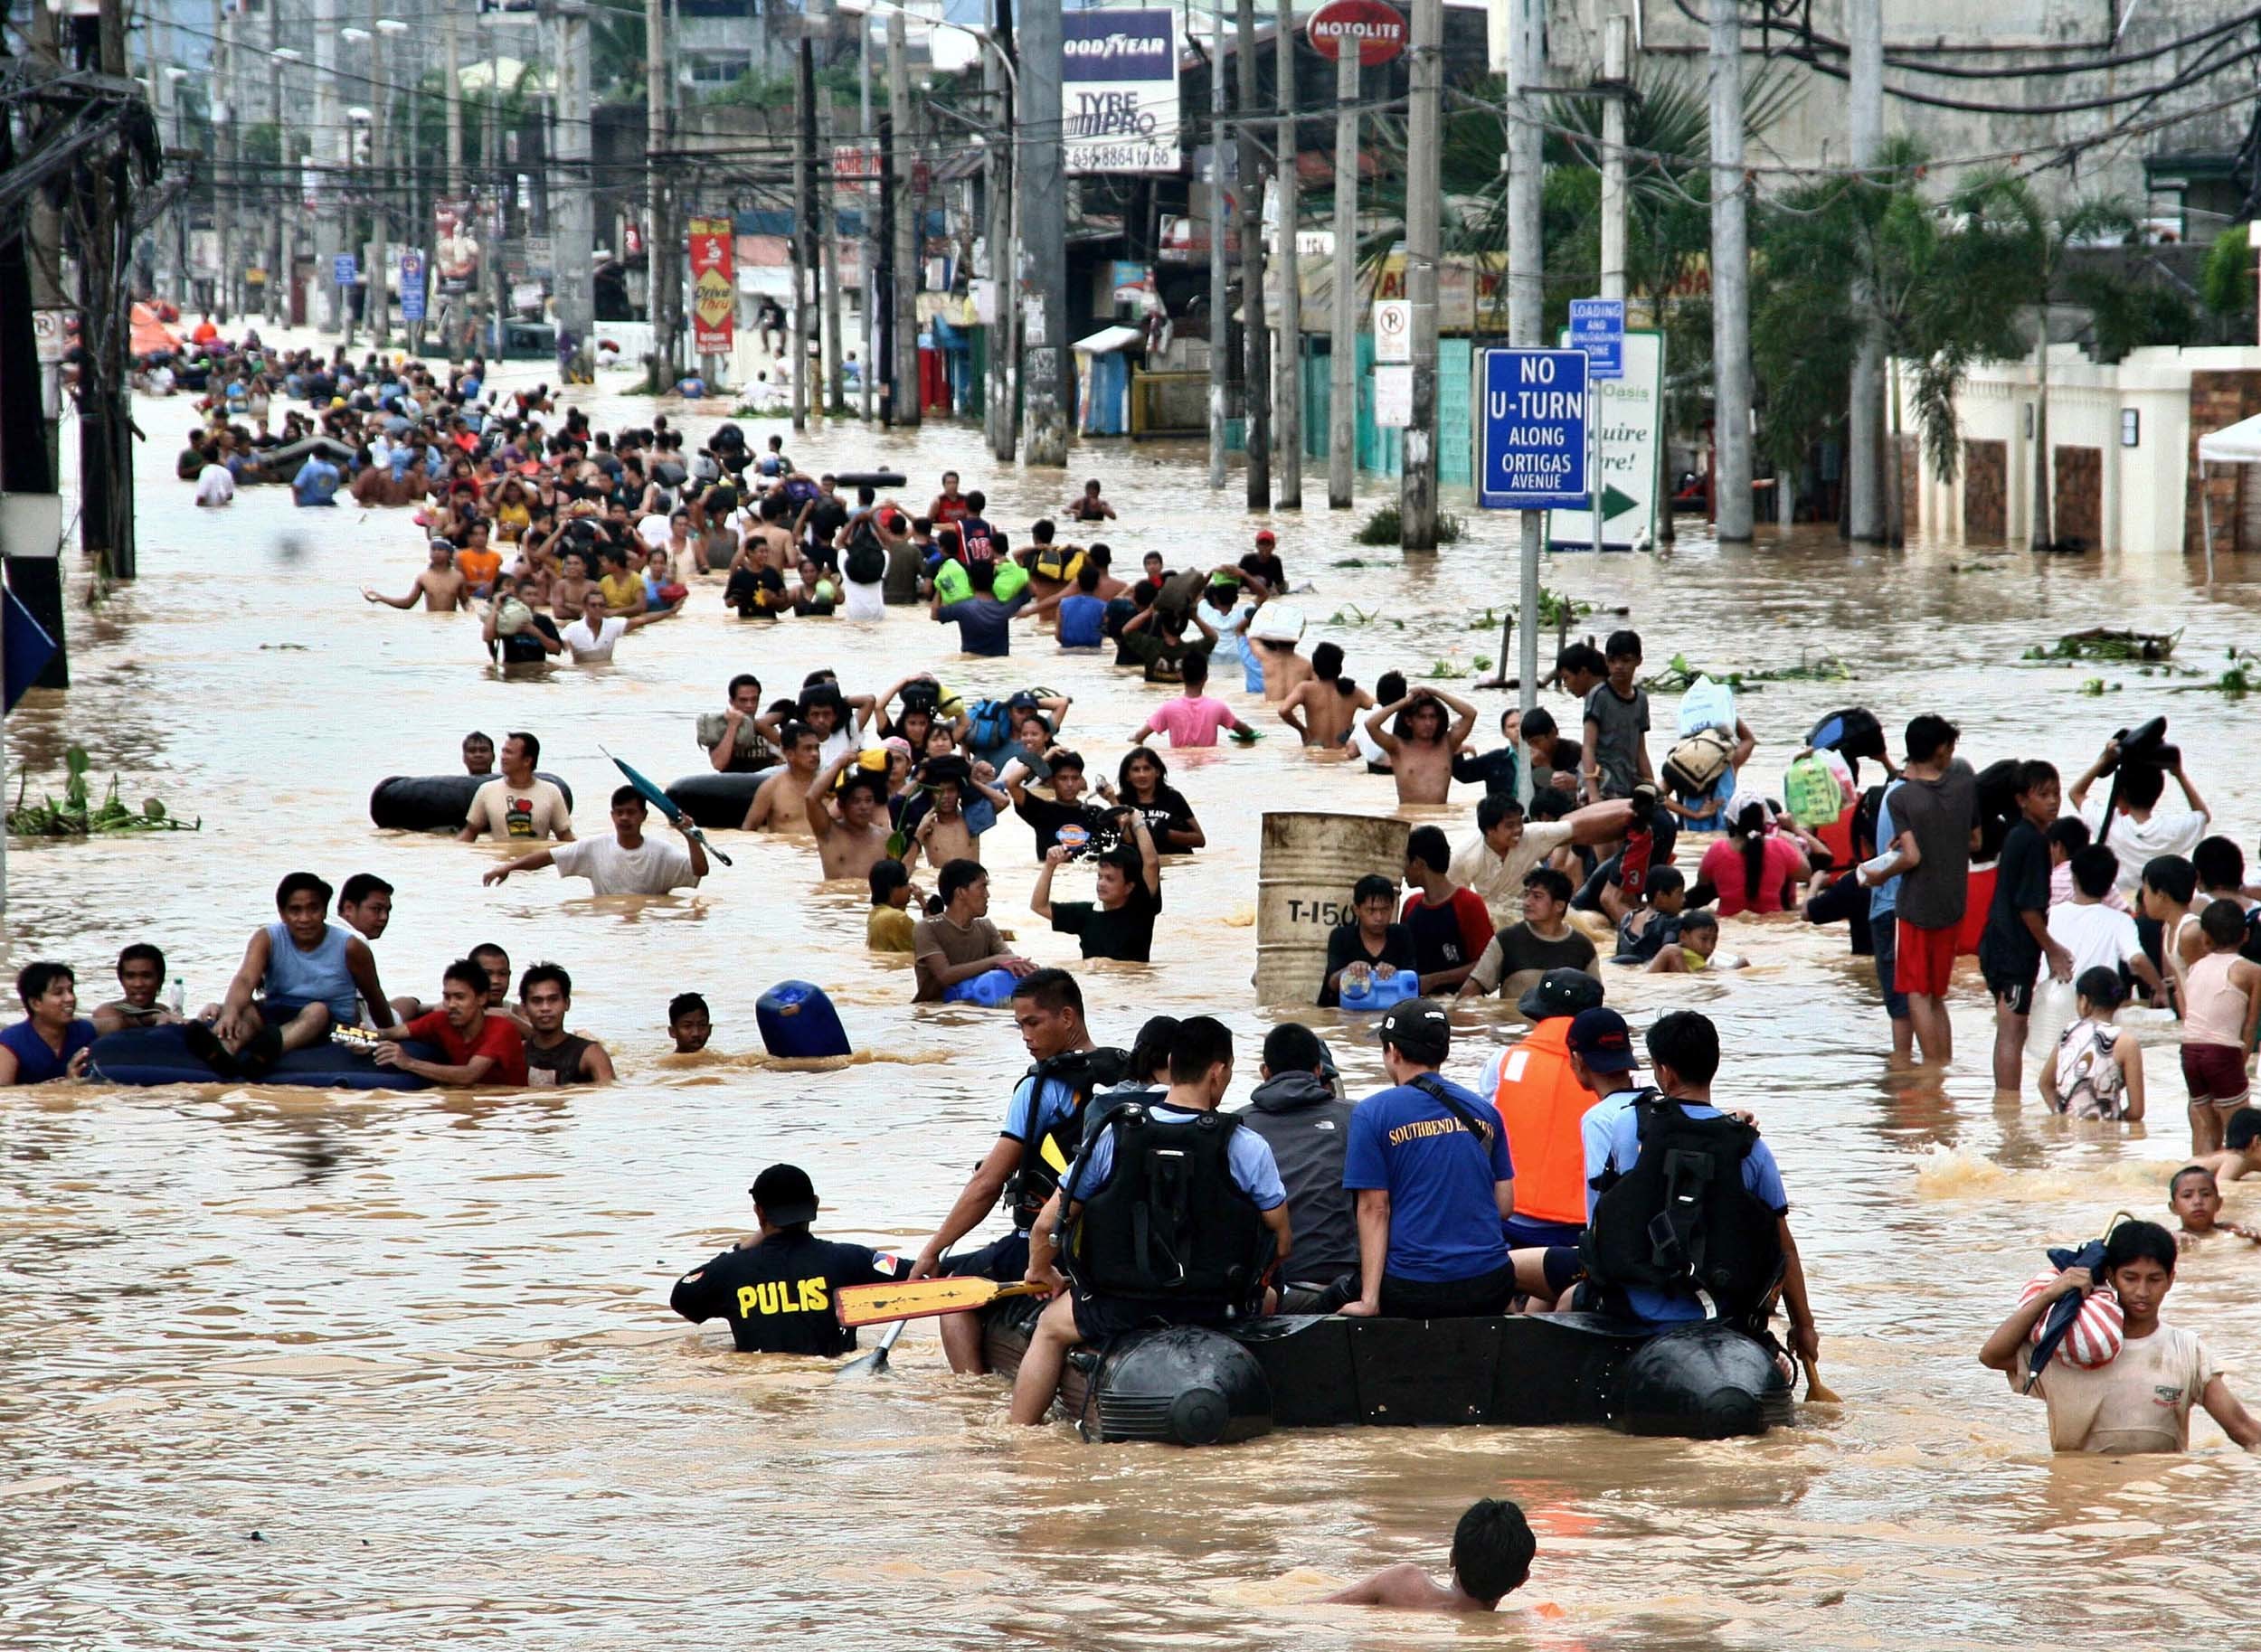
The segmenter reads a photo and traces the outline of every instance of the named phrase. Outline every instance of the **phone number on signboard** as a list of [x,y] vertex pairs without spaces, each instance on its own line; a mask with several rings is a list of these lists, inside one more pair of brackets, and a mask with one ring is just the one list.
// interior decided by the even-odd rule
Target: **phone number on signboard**
[[1174,145],[1149,143],[1124,143],[1087,146],[1070,145],[1065,151],[1066,170],[1070,175],[1130,171],[1176,171],[1180,164],[1180,154]]

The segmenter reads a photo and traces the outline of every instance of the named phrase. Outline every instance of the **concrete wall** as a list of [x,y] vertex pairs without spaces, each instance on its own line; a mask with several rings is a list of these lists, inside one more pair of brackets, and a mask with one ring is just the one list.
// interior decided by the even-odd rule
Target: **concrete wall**
[[[2095,449],[2101,550],[2136,556],[2171,556],[2196,547],[2195,495],[2190,488],[2195,377],[2215,400],[2199,401],[2199,434],[2233,420],[2212,411],[2225,392],[2215,375],[2261,376],[2261,348],[2144,349],[2110,368],[2088,362],[2070,345],[2051,351],[2048,424],[2051,497],[2061,499],[2082,481],[2058,473],[2054,449]],[[2002,542],[2023,548],[2031,538],[2033,514],[2036,383],[2034,363],[2029,361],[1982,363],[1968,376],[1956,411],[1961,443],[2000,442],[2006,448]],[[1938,482],[1926,463],[1914,492],[1918,506],[1908,525],[1935,537],[1962,538],[1973,505],[1967,471],[1948,485]],[[2136,446],[2122,446],[2122,417],[2129,410],[2138,416]],[[1990,518],[1983,501],[1977,501],[1979,519]],[[2261,383],[2255,384],[2255,406],[2261,406]],[[1913,375],[1902,372],[1903,394]]]

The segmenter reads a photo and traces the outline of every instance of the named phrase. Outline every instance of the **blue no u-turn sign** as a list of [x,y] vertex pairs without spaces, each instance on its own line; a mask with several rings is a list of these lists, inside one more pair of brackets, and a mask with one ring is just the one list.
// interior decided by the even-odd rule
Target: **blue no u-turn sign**
[[1482,354],[1477,407],[1480,503],[1484,508],[1533,510],[1584,505],[1587,498],[1588,360],[1584,351],[1574,349],[1498,349]]

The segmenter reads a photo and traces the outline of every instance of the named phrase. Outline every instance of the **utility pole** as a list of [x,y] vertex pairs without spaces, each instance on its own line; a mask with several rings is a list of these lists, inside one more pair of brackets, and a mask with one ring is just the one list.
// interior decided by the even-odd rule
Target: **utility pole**
[[1298,238],[1300,217],[1296,67],[1296,37],[1291,0],[1280,0],[1276,33],[1276,81],[1281,114],[1275,147],[1281,306],[1274,422],[1280,473],[1278,505],[1286,508],[1301,508],[1302,455],[1301,450],[1302,349]]
[[1738,0],[1709,0],[1709,110],[1711,153],[1711,262],[1713,277],[1715,498],[1716,534],[1720,543],[1745,543],[1753,538],[1752,384],[1749,354],[1747,208],[1743,120]]
[[1358,109],[1362,49],[1356,38],[1337,41],[1337,120],[1334,195],[1329,421],[1329,503],[1330,509],[1348,509],[1354,503],[1356,420],[1356,351],[1358,316],[1355,303],[1357,226],[1359,159]]
[[1251,510],[1271,508],[1271,353],[1265,310],[1263,225],[1263,167],[1255,119],[1259,98],[1254,0],[1238,0],[1238,47],[1236,58],[1239,127],[1241,288],[1244,319],[1244,399],[1246,502]]
[[[1404,434],[1401,469],[1401,550],[1433,552],[1437,545],[1436,450],[1437,437],[1438,260],[1440,250],[1440,122],[1442,83],[1442,0],[1413,0],[1407,146],[1405,290],[1411,311],[1411,420]],[[1511,214],[1510,263],[1522,238],[1514,236]],[[1510,199],[1519,176],[1511,161]],[[1510,156],[1514,156],[1515,127],[1510,127]],[[1516,94],[1520,98],[1525,82],[1518,77]]]
[[[459,43],[456,0],[441,0],[446,97],[445,109],[446,195],[467,218],[475,218],[465,194]],[[448,359],[452,365],[463,361],[463,318],[456,307],[474,307],[477,297],[468,289],[461,294],[441,298]],[[459,221],[456,232],[463,236],[476,232],[474,222]],[[487,255],[500,261],[500,248],[489,249]]]
[[[1865,279],[1855,286],[1853,305],[1862,325],[1852,370],[1847,448],[1847,527],[1850,539],[1872,543],[1887,537],[1882,482],[1884,425],[1884,346],[1880,317],[1876,313],[1871,292]],[[1874,165],[1883,145],[1882,0],[1846,0],[1849,53],[1849,155],[1855,167]],[[1862,187],[1875,188],[1870,179]]]
[[[1515,0],[1510,24],[1510,120],[1509,129],[1509,283],[1510,343],[1518,348],[1537,348],[1544,345],[1543,139],[1536,91],[1543,76],[1545,0]],[[1543,513],[1519,512],[1518,597],[1517,633],[1519,702],[1527,717],[1537,703]],[[1416,365],[1415,414],[1420,417],[1419,369]],[[1430,415],[1433,425],[1433,389]],[[1415,310],[1416,335],[1421,325]]]
[[213,293],[213,307],[225,316],[237,312],[233,302],[235,192],[241,184],[241,113],[234,90],[233,14],[222,0],[213,0],[214,45],[210,71],[217,108],[213,110],[217,165],[213,192],[216,269]]
[[[278,55],[279,0],[264,0],[266,52],[268,57],[270,96],[277,145],[276,175],[283,180],[283,193],[288,193],[289,173],[294,158],[289,136],[289,125],[284,97],[284,59]],[[275,201],[269,214],[266,229],[266,277],[262,289],[264,314],[270,326],[281,325],[287,317],[287,307],[282,301],[289,261],[286,250],[286,227],[297,216],[284,210],[280,200]]]
[[[588,0],[559,0],[556,9],[559,46],[557,57],[557,153],[560,184],[553,194],[554,308],[560,332],[570,334],[585,358],[593,327],[593,206],[591,169],[591,45]],[[497,165],[492,123],[484,157],[490,171]]]
[[314,79],[311,152],[316,163],[314,219],[316,320],[322,331],[342,333],[347,322],[344,293],[334,280],[335,260],[344,248],[339,201],[350,163],[352,139],[342,114],[338,90],[338,54],[339,0],[314,0],[313,23]]
[[[134,222],[132,162],[122,141],[83,174],[92,184],[89,231],[80,250],[80,320],[86,358],[80,389],[80,545],[113,579],[132,580],[137,572],[132,472],[133,439],[126,390],[130,336],[129,269]],[[120,81],[128,74],[123,0],[99,0],[96,68]]]
[[1064,173],[1062,71],[1064,33],[1061,0],[1032,0],[1022,10],[1022,106],[1018,128],[1026,144],[1021,165],[1019,254],[1029,273],[1024,310],[1023,384],[1026,411],[1026,460],[1033,465],[1061,468],[1066,466],[1070,437],[1065,249],[1067,194],[1072,186]]
[[366,280],[365,315],[373,345],[382,353],[391,339],[391,297],[387,267],[391,176],[389,133],[391,101],[386,83],[380,0],[369,0],[369,25],[373,114],[372,130],[371,249]]
[[898,428],[916,428],[921,421],[922,401],[919,368],[916,313],[918,231],[913,201],[913,184],[910,136],[913,131],[905,58],[906,29],[903,13],[891,11],[887,24],[887,58],[894,201],[890,332],[894,360],[890,418]]
[[1009,232],[1011,216],[1013,105],[1001,58],[1004,46],[993,35],[982,56],[985,91],[995,99],[999,116],[996,133],[986,140],[984,148],[985,228],[992,294],[992,318],[989,330],[988,384],[985,396],[985,430],[993,457],[1009,463],[1017,447],[1013,438],[1013,383],[1010,372],[1010,343],[1017,307],[1017,276]]
[[[676,379],[673,312],[676,289],[673,229],[668,211],[664,155],[667,146],[666,18],[664,0],[646,0],[647,139],[646,194],[647,197],[647,308],[653,329],[654,349],[648,371],[648,391],[658,394]],[[797,402],[795,429],[800,424]]]
[[828,163],[835,134],[832,100],[828,91],[818,105],[821,144],[812,157],[812,167],[821,167],[823,182],[817,193],[817,220],[824,300],[823,321],[823,355],[826,411],[828,418],[847,415],[843,371],[841,289],[838,258],[837,184]]
[[[877,276],[879,262],[876,220],[873,191],[868,180],[858,183],[856,197],[862,229],[859,250],[860,307],[863,336],[862,370],[859,375],[860,418],[868,424],[874,416],[875,389],[878,365],[875,358]],[[870,157],[875,146],[871,99],[873,67],[871,19],[868,13],[856,14],[859,39],[860,161],[866,175],[870,169]]]
[[1603,141],[1600,241],[1600,296],[1605,299],[1626,298],[1629,199],[1625,150],[1626,100],[1630,91],[1631,18],[1621,13],[1605,18],[1604,78],[1609,92],[1603,105]]
[[815,204],[813,177],[813,152],[815,138],[813,46],[802,18],[796,62],[795,203],[790,265],[794,285],[794,302],[791,318],[794,358],[791,379],[791,426],[797,434],[806,429],[809,402],[808,325],[812,300],[810,283],[813,263]]
[[1209,307],[1209,487],[1222,490],[1227,478],[1226,424],[1232,326],[1226,246],[1227,216],[1226,201],[1227,111],[1224,0],[1213,0],[1209,71],[1211,90],[1209,236],[1211,240]]

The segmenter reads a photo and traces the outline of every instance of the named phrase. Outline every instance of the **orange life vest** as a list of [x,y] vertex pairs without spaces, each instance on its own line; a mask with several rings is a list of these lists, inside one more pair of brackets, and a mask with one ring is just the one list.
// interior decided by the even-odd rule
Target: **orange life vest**
[[1505,1125],[1514,1172],[1516,1214],[1525,1219],[1584,1226],[1587,1217],[1582,1120],[1595,1099],[1574,1076],[1566,1046],[1570,1017],[1555,1017],[1542,1022],[1504,1054],[1494,1100]]

